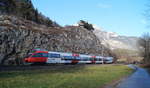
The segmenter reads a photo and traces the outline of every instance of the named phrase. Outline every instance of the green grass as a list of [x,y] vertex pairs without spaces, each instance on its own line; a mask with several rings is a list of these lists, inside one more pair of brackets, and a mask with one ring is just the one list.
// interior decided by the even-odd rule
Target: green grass
[[113,81],[114,80],[129,74],[133,71],[132,70],[126,66],[120,65],[93,65],[91,66],[76,66],[73,68],[66,69],[48,70],[42,70],[24,71],[5,72],[0,72],[0,88],[99,88],[108,83]]

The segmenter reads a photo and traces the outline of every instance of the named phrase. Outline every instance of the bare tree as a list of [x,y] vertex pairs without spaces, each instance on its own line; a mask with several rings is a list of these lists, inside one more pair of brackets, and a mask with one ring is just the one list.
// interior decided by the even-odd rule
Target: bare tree
[[139,45],[141,46],[141,51],[142,55],[144,58],[144,62],[146,63],[150,63],[150,35],[147,31],[147,33],[144,33],[141,37],[139,41]]

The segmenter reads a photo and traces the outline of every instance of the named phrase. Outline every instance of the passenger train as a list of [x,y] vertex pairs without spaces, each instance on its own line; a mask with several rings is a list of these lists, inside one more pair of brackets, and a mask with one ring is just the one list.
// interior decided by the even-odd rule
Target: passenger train
[[33,63],[31,64],[40,63],[55,64],[94,64],[109,63],[113,63],[113,57],[109,57],[97,56],[91,55],[79,54],[73,53],[57,52],[50,51],[40,50],[35,50],[33,53],[29,54],[29,56],[25,58],[25,62],[28,63]]

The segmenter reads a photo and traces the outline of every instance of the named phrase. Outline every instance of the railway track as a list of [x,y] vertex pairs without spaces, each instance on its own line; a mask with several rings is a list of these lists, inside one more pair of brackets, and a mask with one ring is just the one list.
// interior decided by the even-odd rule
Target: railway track
[[35,70],[53,70],[66,69],[70,69],[74,68],[87,66],[96,65],[101,65],[99,64],[79,64],[75,65],[38,65],[32,66],[28,65],[18,66],[0,66],[0,72],[9,71],[22,71]]

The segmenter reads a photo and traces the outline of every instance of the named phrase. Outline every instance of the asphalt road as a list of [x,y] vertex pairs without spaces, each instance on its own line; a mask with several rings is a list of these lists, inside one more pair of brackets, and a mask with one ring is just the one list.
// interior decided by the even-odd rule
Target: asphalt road
[[133,74],[126,79],[122,80],[116,87],[117,88],[150,88],[150,75],[147,70],[142,68],[131,65],[128,66],[136,70]]

